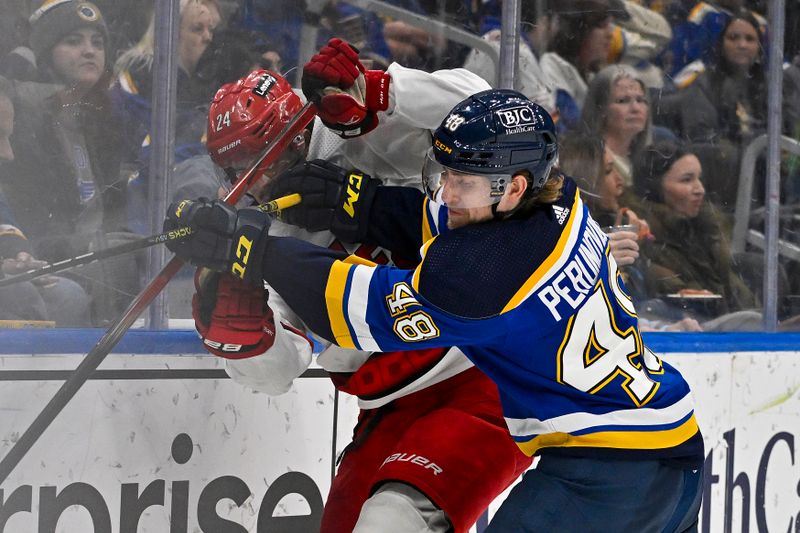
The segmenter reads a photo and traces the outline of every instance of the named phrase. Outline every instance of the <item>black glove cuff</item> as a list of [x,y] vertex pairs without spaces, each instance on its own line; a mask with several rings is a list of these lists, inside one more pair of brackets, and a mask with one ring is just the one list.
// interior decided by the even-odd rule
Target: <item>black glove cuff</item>
[[233,275],[253,284],[263,284],[262,269],[263,258],[270,222],[269,215],[255,208],[246,208],[239,210],[235,233],[232,244],[233,248],[231,255],[232,261],[230,269]]

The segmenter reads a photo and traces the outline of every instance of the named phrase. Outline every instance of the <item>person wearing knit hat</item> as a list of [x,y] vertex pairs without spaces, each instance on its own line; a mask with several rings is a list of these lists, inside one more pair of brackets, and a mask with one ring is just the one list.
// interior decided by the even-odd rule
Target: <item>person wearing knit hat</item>
[[[30,16],[31,31],[30,43],[40,67],[50,68],[59,80],[69,85],[75,82],[97,81],[105,70],[105,48],[109,40],[108,31],[101,12],[95,4],[80,0],[48,0]],[[93,58],[86,59],[70,58],[60,61],[53,55],[63,43],[77,49],[81,45],[79,37],[73,37],[67,42],[69,36],[80,36],[86,39],[95,50],[89,54],[93,54]],[[88,53],[78,50],[77,53],[84,56]],[[99,73],[87,72],[96,70],[99,66]],[[79,80],[84,77],[89,80]]]
[[[93,3],[79,0],[48,0],[31,15],[30,43],[37,56],[39,79],[20,85],[13,102],[18,118],[12,143],[15,158],[0,167],[0,182],[19,229],[23,231],[37,259],[53,262],[137,238],[128,232],[125,216],[127,205],[127,177],[121,173],[124,139],[119,123],[112,118],[115,111],[108,88],[107,50],[108,34],[101,12]],[[127,307],[131,296],[139,291],[138,259],[128,258],[116,264],[97,265],[97,270],[78,281],[90,296],[93,324],[101,324]]]

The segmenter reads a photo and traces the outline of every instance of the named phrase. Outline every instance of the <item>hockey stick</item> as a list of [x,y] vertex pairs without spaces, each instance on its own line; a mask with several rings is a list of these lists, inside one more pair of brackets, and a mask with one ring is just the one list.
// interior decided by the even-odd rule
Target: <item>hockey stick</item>
[[[63,384],[31,424],[13,445],[0,462],[0,485],[4,481],[47,428],[115,346],[141,313],[180,269],[184,263],[179,257],[173,257],[167,264],[133,300],[121,318],[111,326]],[[316,112],[315,108],[311,102],[305,105],[294,119],[282,129],[275,141],[265,149],[223,200],[230,204],[234,204],[255,182],[262,171],[275,161],[280,154],[314,117]]]
[[[58,261],[37,269],[33,269],[4,279],[0,279],[0,288],[18,283],[32,280],[44,276],[94,262],[115,257],[155,245],[185,238],[191,234],[192,229],[187,226],[118,245],[87,253],[68,259]],[[270,213],[296,205],[301,201],[299,194],[292,194],[255,207],[265,212]]]

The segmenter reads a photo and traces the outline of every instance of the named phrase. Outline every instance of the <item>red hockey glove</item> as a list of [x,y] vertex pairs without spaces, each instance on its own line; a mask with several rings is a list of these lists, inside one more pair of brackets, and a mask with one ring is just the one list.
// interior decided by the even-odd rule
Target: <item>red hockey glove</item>
[[388,97],[390,76],[381,70],[366,70],[358,58],[358,50],[344,40],[334,38],[304,65],[302,80],[302,89],[307,99],[314,102],[317,106],[319,115],[324,124],[343,137],[352,137],[362,135],[374,129],[378,124],[377,112],[386,110],[389,104]]
[[275,327],[272,311],[267,303],[267,294],[263,286],[246,283],[230,274],[213,272],[200,267],[195,274],[195,285],[196,291],[192,299],[192,312],[196,328],[202,338],[207,350],[213,354],[228,359],[240,359],[252,357],[263,353],[272,346],[275,338]]

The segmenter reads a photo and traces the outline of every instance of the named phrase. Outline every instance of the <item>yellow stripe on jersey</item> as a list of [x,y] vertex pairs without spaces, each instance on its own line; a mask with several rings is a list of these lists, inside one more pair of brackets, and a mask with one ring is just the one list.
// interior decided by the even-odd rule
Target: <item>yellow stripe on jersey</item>
[[344,312],[346,303],[344,300],[344,293],[350,269],[354,268],[355,265],[336,260],[331,267],[325,291],[328,315],[332,333],[337,344],[342,347],[347,348],[355,348],[354,342],[351,336]]
[[131,94],[138,95],[139,93],[138,88],[134,80],[129,71],[125,70],[119,74],[119,80],[120,84],[125,91]]
[[433,233],[431,229],[430,224],[428,217],[428,206],[429,200],[426,196],[424,199],[422,213],[422,242],[425,243],[433,238]]
[[0,236],[15,236],[22,239],[27,240],[27,237],[23,234],[21,230],[15,226],[8,224],[2,224],[0,227]]
[[345,263],[355,265],[361,265],[373,267],[377,266],[377,264],[365,258],[355,255],[351,255],[341,261]]
[[718,11],[717,9],[705,2],[699,2],[690,12],[687,18],[688,21],[697,24],[699,24],[702,20],[709,12],[713,13]]
[[573,229],[574,222],[577,217],[580,204],[579,202],[580,198],[578,189],[576,191],[574,200],[571,207],[569,217],[554,249],[509,301],[501,311],[501,315],[517,307],[526,297],[536,284],[550,269],[562,255]]
[[520,449],[528,456],[533,456],[543,448],[562,447],[584,447],[641,450],[664,449],[675,447],[685,442],[699,431],[695,417],[693,414],[688,420],[678,427],[669,430],[651,431],[606,431],[576,436],[565,433],[554,433],[537,436],[529,441],[517,443]]
[[625,38],[621,28],[617,26],[613,26],[611,42],[608,51],[608,62],[609,64],[617,62],[623,54],[625,47]]
[[434,237],[423,243],[421,251],[421,259],[419,264],[414,271],[412,279],[412,286],[415,291],[419,292],[419,282],[420,272],[426,255],[428,250],[434,241],[435,241],[436,237]]

